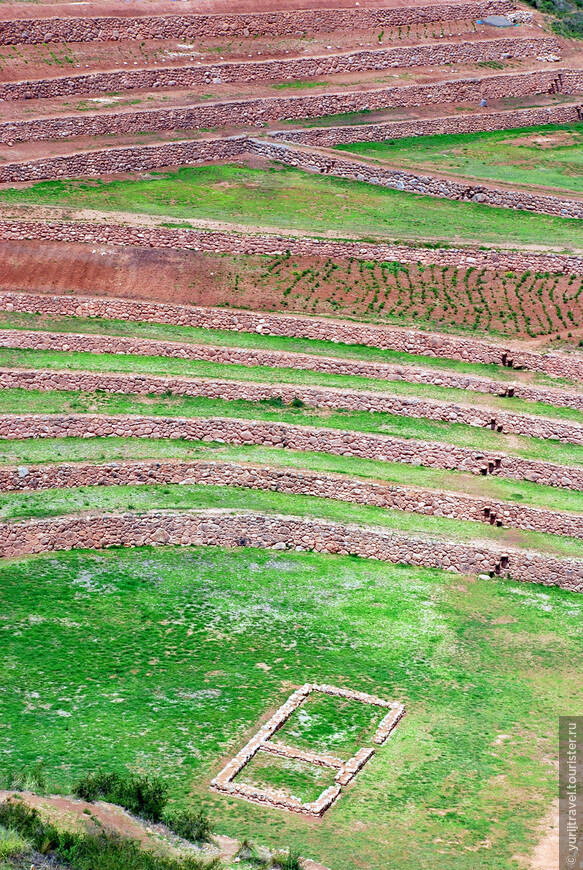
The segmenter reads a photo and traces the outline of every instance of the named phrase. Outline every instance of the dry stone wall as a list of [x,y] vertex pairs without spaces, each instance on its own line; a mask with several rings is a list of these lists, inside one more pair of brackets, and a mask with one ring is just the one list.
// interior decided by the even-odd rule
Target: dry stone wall
[[79,438],[112,437],[162,439],[240,444],[256,444],[298,451],[322,452],[332,455],[350,456],[429,467],[457,470],[474,474],[493,475],[575,490],[583,490],[583,467],[570,467],[544,461],[528,460],[494,451],[478,451],[445,443],[431,442],[354,431],[251,420],[212,418],[164,418],[133,415],[122,416],[84,415],[3,415],[0,419],[0,439],[17,440],[33,438]]
[[[284,120],[287,112],[298,107],[283,100],[266,99],[202,105],[190,107],[129,112],[123,111],[85,116],[70,116],[1,123],[0,128],[0,142],[12,144],[19,141],[62,139],[82,136],[88,137],[111,134],[126,135],[149,131],[186,129],[193,130],[231,126],[235,117],[243,125],[262,125],[267,121]],[[582,107],[578,105],[560,105],[500,112],[478,112],[472,115],[357,125],[346,127],[332,127],[302,130],[283,130],[270,132],[268,136],[281,140],[323,147],[358,141],[380,141],[387,138],[445,133],[458,133],[505,129],[533,125],[575,123],[581,120]]]
[[514,111],[490,112],[469,115],[464,117],[453,116],[356,125],[352,126],[273,131],[268,134],[272,138],[290,142],[295,142],[314,147],[332,147],[336,145],[364,141],[380,141],[417,136],[445,134],[455,134],[510,129],[538,125],[576,123],[583,120],[583,110],[581,106],[565,105],[551,107],[523,109]]
[[340,157],[333,153],[275,142],[241,137],[196,141],[190,140],[166,144],[93,150],[75,154],[0,166],[0,182],[20,182],[46,179],[97,176],[218,160],[230,160],[249,153],[292,166],[303,171],[329,174],[340,178],[363,182],[388,188],[461,201],[467,201],[555,216],[583,219],[583,200],[533,193],[523,190],[508,190],[436,176],[421,175],[408,171],[382,167]]
[[249,150],[266,158],[280,162],[308,172],[324,173],[345,179],[354,180],[393,189],[461,201],[467,201],[555,216],[583,219],[583,200],[572,199],[518,190],[498,189],[488,185],[459,181],[444,177],[417,174],[411,171],[390,168],[341,157],[329,152],[303,149],[285,144],[273,143],[253,138],[249,143]]
[[11,329],[0,330],[0,347],[123,355],[139,355],[210,361],[215,363],[276,368],[289,368],[335,374],[432,385],[479,392],[506,397],[514,397],[583,411],[583,393],[571,392],[556,388],[534,386],[528,383],[503,381],[442,369],[425,369],[408,365],[399,365],[321,356],[313,354],[185,343],[122,336],[40,332]]
[[17,492],[93,486],[182,485],[230,486],[292,494],[298,494],[426,515],[512,528],[583,538],[583,514],[553,511],[505,501],[450,492],[350,478],[344,475],[226,462],[198,460],[189,462],[169,461],[119,462],[105,464],[78,464],[0,467],[0,492]]
[[[459,79],[431,84],[386,87],[373,90],[231,101],[167,109],[114,112],[0,123],[0,141],[5,142],[66,138],[73,136],[96,136],[110,133],[125,134],[166,129],[196,129],[229,126],[236,117],[244,124],[254,125],[286,119],[297,119],[342,113],[381,110],[386,108],[471,102],[477,105],[482,98],[495,99],[533,95],[559,91],[567,95],[583,95],[583,70],[562,69],[521,73],[506,73],[481,78]],[[14,83],[0,84],[0,98],[6,100],[34,97],[34,92]]]
[[0,369],[0,389],[26,389],[44,391],[103,392],[132,395],[166,395],[200,397],[230,401],[268,402],[273,399],[281,399],[286,405],[299,401],[309,407],[326,408],[347,411],[363,411],[462,424],[530,437],[549,438],[571,444],[583,444],[583,424],[563,420],[462,405],[450,402],[414,397],[295,384],[266,384],[228,380],[86,371]]
[[[307,683],[296,690],[210,783],[211,790],[243,798],[259,804],[320,818],[338,797],[342,786],[348,784],[374,753],[374,748],[364,746],[345,762],[334,756],[298,749],[272,740],[276,733],[312,692],[317,691],[330,695],[377,706],[391,710],[383,719],[373,738],[374,743],[383,744],[405,713],[404,705],[396,702],[392,703],[368,694],[334,686]],[[328,788],[313,802],[303,803],[297,798],[279,790],[267,787],[260,789],[241,782],[234,782],[235,778],[259,751],[335,770],[334,784]]]
[[118,173],[135,172],[194,163],[233,159],[249,152],[246,137],[235,137],[207,140],[189,140],[177,142],[143,146],[134,146],[96,150],[26,162],[0,165],[0,183],[5,182],[13,183],[46,179],[69,178],[87,176],[92,177]]
[[400,534],[382,529],[339,524],[323,520],[247,513],[232,515],[226,512],[213,511],[201,513],[160,513],[89,516],[67,516],[0,524],[0,557],[18,557],[40,553],[77,549],[102,549],[116,546],[205,545],[227,547],[240,546],[314,551],[327,554],[354,555],[387,562],[415,565],[468,574],[485,574],[506,576],[518,581],[533,582],[579,592],[583,590],[583,561],[563,559],[516,549],[501,550],[488,543],[455,543]]
[[57,42],[96,42],[157,39],[210,38],[230,36],[285,35],[300,35],[305,31],[324,33],[347,29],[365,30],[384,27],[476,18],[491,14],[504,14],[514,9],[511,0],[487,0],[483,2],[456,3],[436,5],[410,6],[406,8],[377,9],[304,10],[246,14],[137,16],[81,18],[71,17],[40,19],[17,19],[2,22],[0,30],[0,44],[31,44]]
[[309,78],[399,67],[428,66],[459,63],[488,62],[511,58],[524,59],[539,55],[560,54],[560,45],[555,37],[537,37],[506,38],[396,47],[323,56],[193,65],[179,67],[101,72],[54,78],[7,83],[0,88],[0,98],[5,99],[42,98],[51,98],[99,92],[197,87],[202,85]]
[[[575,381],[583,379],[583,355],[579,353],[543,353],[456,335],[428,333],[411,329],[305,316],[253,312],[233,309],[207,308],[174,304],[107,298],[66,296],[0,291],[0,310],[72,317],[100,317],[108,320],[137,321],[177,325],[208,329],[283,336],[374,347],[430,357],[439,357],[525,369]],[[40,230],[38,235],[30,234],[32,238],[59,239],[62,227],[66,241],[111,242],[116,230],[126,231],[125,227],[36,223],[18,224],[15,235],[10,234],[11,222],[0,222],[0,238],[28,238],[28,227]],[[330,250],[326,244],[307,239],[298,241],[312,243],[311,253],[318,251],[327,256],[353,251],[364,259],[384,259],[379,251],[387,251],[386,260],[400,259],[392,253],[409,251],[409,256],[422,255],[425,250],[373,245],[361,248],[357,245]],[[133,238],[146,245],[152,237],[149,232],[135,229]],[[263,249],[264,253],[284,253],[285,239],[278,239],[279,249]],[[163,242],[167,240],[166,233],[189,234],[189,231],[174,231],[160,230]],[[244,241],[249,238],[225,234],[225,238]],[[474,265],[472,257],[463,260],[468,265]],[[535,254],[528,261],[532,269]],[[65,231],[73,229],[73,233],[68,237]],[[508,268],[508,261],[501,263]]]

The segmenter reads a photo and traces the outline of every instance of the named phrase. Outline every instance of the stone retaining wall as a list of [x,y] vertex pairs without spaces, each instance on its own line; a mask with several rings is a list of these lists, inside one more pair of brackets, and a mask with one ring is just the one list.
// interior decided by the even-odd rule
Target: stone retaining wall
[[93,177],[111,174],[142,171],[173,166],[237,158],[249,152],[248,139],[236,136],[222,139],[192,140],[143,146],[131,146],[120,148],[98,149],[26,162],[0,165],[0,183],[13,183],[58,178]]
[[0,99],[49,98],[115,91],[148,90],[155,88],[186,88],[204,85],[257,81],[296,80],[391,68],[495,61],[508,58],[523,59],[551,54],[560,56],[561,48],[556,37],[528,37],[504,38],[396,47],[321,56],[238,62],[227,62],[164,68],[101,72],[53,78],[6,83],[0,86]]
[[511,0],[487,0],[484,2],[453,3],[389,9],[300,10],[279,12],[228,14],[101,17],[85,18],[69,17],[41,19],[17,19],[2,22],[0,30],[0,44],[31,44],[57,42],[98,42],[132,40],[235,37],[263,35],[300,35],[304,31],[319,33],[345,29],[360,30],[482,17],[491,14],[504,14],[514,9]]
[[[126,134],[169,129],[205,129],[232,125],[234,117],[247,125],[262,125],[268,122],[364,111],[375,111],[395,107],[413,107],[429,105],[450,105],[462,102],[478,104],[482,98],[491,99],[526,96],[559,91],[564,94],[578,95],[583,93],[583,71],[563,68],[559,70],[539,70],[535,72],[498,74],[481,78],[459,79],[430,84],[386,87],[373,90],[231,101],[165,109],[108,112],[11,122],[0,123],[0,142],[22,141],[105,135],[109,133]],[[19,93],[22,97],[31,98],[34,91],[12,91],[10,86],[0,86],[5,99],[16,99]],[[366,130],[368,125],[356,128]]]
[[[81,136],[90,137],[114,133],[119,136],[149,131],[186,129],[193,130],[232,126],[234,117],[244,126],[263,125],[266,121],[283,120],[289,111],[298,109],[291,101],[266,99],[213,104],[181,108],[103,113],[86,116],[70,116],[1,123],[0,128],[0,142],[12,144],[19,141],[62,139]],[[563,105],[497,112],[478,112],[470,115],[338,127],[297,130],[289,129],[270,132],[269,137],[314,146],[331,146],[342,143],[420,135],[433,135],[439,133],[460,133],[504,129],[533,125],[574,123],[581,120],[581,107],[576,105]],[[316,103],[312,115],[318,115]]]
[[0,557],[11,558],[41,553],[77,549],[102,549],[115,546],[204,545],[227,547],[240,546],[299,550],[360,556],[364,558],[470,574],[486,574],[506,576],[514,580],[559,587],[576,592],[583,591],[583,561],[557,558],[518,549],[501,549],[486,543],[456,543],[399,534],[376,528],[342,525],[324,520],[245,513],[234,515],[219,510],[200,513],[163,513],[66,516],[0,524]]
[[457,470],[474,474],[493,475],[579,491],[583,491],[583,467],[570,467],[544,461],[524,459],[495,451],[482,451],[459,447],[443,442],[431,442],[353,431],[252,420],[212,418],[164,418],[133,415],[113,416],[93,414],[71,415],[5,415],[0,416],[0,439],[15,440],[34,438],[85,438],[108,437],[162,439],[240,444],[255,444],[298,451],[318,452],[437,468]]
[[345,475],[227,462],[201,460],[184,462],[151,460],[138,462],[117,462],[105,464],[80,463],[76,464],[6,467],[0,466],[0,492],[17,492],[93,486],[178,485],[196,484],[201,485],[242,487],[251,489],[303,495],[451,519],[484,523],[491,525],[583,538],[583,514],[555,511],[484,497],[352,478]]
[[581,106],[569,105],[523,109],[512,111],[478,113],[464,116],[431,118],[363,124],[350,126],[322,128],[314,128],[303,130],[281,130],[268,133],[271,138],[318,147],[326,147],[363,141],[381,141],[408,137],[444,134],[456,134],[510,129],[538,125],[576,123],[583,120],[583,111]]
[[514,397],[583,411],[583,393],[571,392],[551,387],[533,386],[527,383],[503,381],[441,369],[425,369],[408,365],[402,365],[320,356],[315,354],[195,344],[149,339],[140,336],[135,338],[122,336],[26,331],[18,329],[0,329],[0,347],[123,355],[139,355],[190,360],[200,360],[223,364],[306,370],[338,375],[344,375],[440,386],[473,391],[506,397]]
[[512,413],[496,409],[466,406],[444,401],[408,396],[296,384],[270,384],[203,378],[170,377],[144,374],[86,371],[0,369],[0,389],[24,389],[44,391],[103,392],[130,395],[165,395],[203,397],[231,402],[235,401],[264,402],[277,398],[289,405],[299,401],[309,407],[351,411],[363,411],[467,425],[530,437],[549,438],[571,444],[583,445],[583,424],[547,417]]
[[[542,353],[456,335],[427,333],[411,329],[305,316],[265,313],[110,298],[63,296],[0,291],[0,310],[78,317],[101,317],[107,320],[114,320],[162,323],[208,329],[283,336],[374,347],[430,357],[438,357],[524,369],[573,380],[583,380],[583,355],[579,353]],[[66,240],[97,242],[113,239],[117,227],[35,223],[18,226],[17,235],[26,239],[29,227],[40,230],[33,238],[59,239],[61,227]],[[408,252],[411,257],[425,253],[424,249],[412,249],[370,245],[359,249],[362,259],[393,259],[392,253]],[[140,238],[143,245],[147,245],[150,233],[134,229],[134,238]],[[9,222],[0,222],[0,238],[10,238]],[[321,251],[317,240],[297,240],[313,245],[311,252]],[[326,243],[322,243],[322,255],[333,256],[336,249],[329,250]],[[473,265],[472,259],[459,252],[454,252],[464,258],[466,265]],[[277,252],[283,253],[285,240],[279,239],[280,247]],[[236,243],[241,237],[225,235],[226,239],[232,238]],[[359,252],[358,244],[354,244],[349,250]],[[530,264],[532,269],[535,255],[531,255]],[[164,234],[171,231],[160,230],[164,240]],[[68,237],[66,229],[74,232]],[[501,265],[509,266],[503,259]]]
[[177,142],[144,146],[104,149],[0,166],[0,182],[18,182],[57,178],[89,177],[218,160],[229,160],[249,153],[292,166],[303,171],[329,174],[339,178],[368,183],[392,189],[461,201],[466,201],[554,216],[583,219],[583,200],[529,192],[525,190],[508,190],[482,184],[436,176],[420,175],[409,171],[388,168],[338,156],[333,153],[240,136],[221,139]]
[[554,216],[583,219],[583,200],[566,198],[520,190],[499,189],[490,185],[423,174],[366,163],[361,160],[344,158],[333,153],[272,142],[256,139],[249,139],[249,150],[270,160],[274,160],[308,172],[325,173],[337,177],[398,190],[461,201],[466,201]]

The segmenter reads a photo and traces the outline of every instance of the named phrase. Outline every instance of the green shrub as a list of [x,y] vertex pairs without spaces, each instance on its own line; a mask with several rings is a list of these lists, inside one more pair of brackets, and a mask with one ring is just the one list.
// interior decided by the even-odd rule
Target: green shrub
[[292,850],[273,857],[272,862],[272,867],[278,870],[303,870],[304,865],[299,855],[299,853]]
[[32,851],[32,844],[24,838],[15,830],[11,828],[6,828],[0,825],[0,861],[10,858],[23,856]]
[[171,812],[164,815],[164,823],[176,834],[185,839],[195,843],[209,842],[211,838],[212,830],[210,819],[203,809],[196,813],[191,811]]
[[4,785],[7,790],[28,791],[42,792],[46,791],[47,785],[43,761],[33,765],[23,767],[13,771],[9,771],[5,777],[4,781]]
[[43,823],[37,810],[29,807],[21,801],[10,799],[0,804],[0,825],[8,829],[15,831],[22,837],[29,841],[34,849],[44,855],[56,849],[64,835],[60,835],[53,825]]
[[160,779],[144,776],[140,777],[131,775],[122,776],[116,773],[107,773],[102,770],[94,774],[88,774],[74,785],[73,792],[77,797],[89,801],[100,799],[120,805],[130,812],[152,821],[160,821],[167,802],[168,791],[167,787]]
[[214,870],[220,866],[217,859],[209,862],[192,857],[181,859],[158,856],[143,850],[137,842],[115,835],[102,833],[98,835],[78,836],[68,848],[58,850],[59,857],[68,863],[75,870],[122,870]]

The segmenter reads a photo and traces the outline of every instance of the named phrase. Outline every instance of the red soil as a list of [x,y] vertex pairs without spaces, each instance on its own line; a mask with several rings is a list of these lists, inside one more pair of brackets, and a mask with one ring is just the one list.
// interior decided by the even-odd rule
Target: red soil
[[405,267],[344,261],[333,262],[322,258],[239,256],[144,248],[131,248],[40,242],[0,243],[0,261],[3,265],[0,289],[119,297],[181,303],[339,316],[415,325],[438,330],[454,327],[481,332],[493,331],[516,338],[547,336],[578,339],[583,331],[577,324],[583,324],[583,280],[566,276],[514,276],[506,272]]
[[6,7],[0,6],[0,20],[9,20],[21,18],[78,17],[96,17],[107,16],[126,17],[173,14],[181,15],[198,14],[244,13],[317,9],[349,9],[358,6],[365,8],[397,8],[420,5],[450,5],[442,0],[369,0],[311,0],[238,0],[234,9],[233,0],[182,0],[182,2],[157,2],[153,0],[146,2],[129,2],[123,3],[103,1],[105,2],[90,2],[36,3],[32,6],[27,3],[10,3]]

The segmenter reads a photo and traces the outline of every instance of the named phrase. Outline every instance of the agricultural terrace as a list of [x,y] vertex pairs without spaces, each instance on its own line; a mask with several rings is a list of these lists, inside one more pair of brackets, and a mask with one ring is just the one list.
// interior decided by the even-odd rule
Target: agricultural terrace
[[250,2],[236,12],[210,0],[195,12],[164,3],[0,5],[0,604],[6,649],[0,698],[0,868],[52,865],[57,870],[268,870],[550,870],[557,857],[557,721],[581,694],[583,579],[583,201],[580,181],[583,84],[575,18],[501,0],[423,5]]

